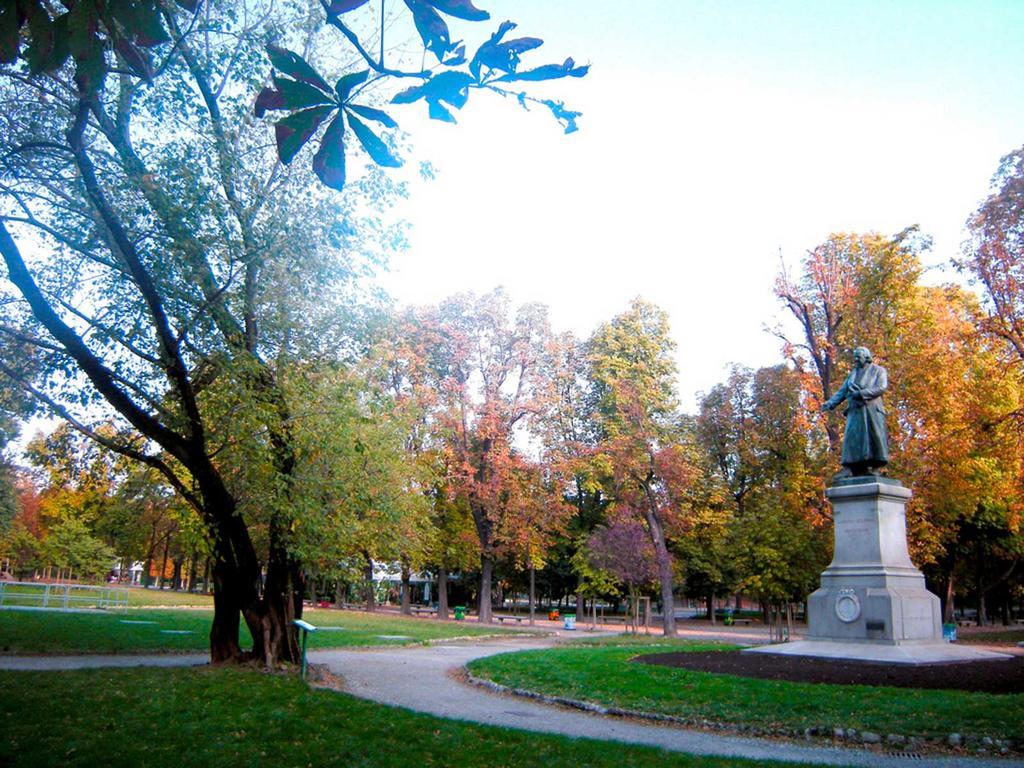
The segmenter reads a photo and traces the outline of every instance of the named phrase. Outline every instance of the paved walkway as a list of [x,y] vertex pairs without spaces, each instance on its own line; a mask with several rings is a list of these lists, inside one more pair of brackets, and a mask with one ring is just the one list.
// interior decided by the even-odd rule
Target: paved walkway
[[451,674],[473,659],[504,652],[551,646],[552,642],[526,639],[384,649],[319,651],[310,655],[314,662],[327,664],[332,671],[344,678],[347,691],[362,698],[453,719],[570,736],[648,745],[684,753],[843,766],[874,766],[918,768],[923,765],[951,768],[958,766],[1024,766],[1024,761],[951,757],[901,757],[829,746],[810,746],[711,733],[672,726],[657,725],[556,707],[517,697],[492,693],[482,688],[458,683]]
[[[556,639],[512,638],[508,640],[384,648],[318,651],[309,653],[312,662],[325,664],[344,679],[347,691],[361,698],[448,718],[539,732],[652,746],[683,753],[840,766],[859,766],[893,768],[918,768],[924,764],[941,768],[1024,767],[1024,761],[994,758],[940,757],[902,757],[837,747],[804,745],[703,732],[674,726],[650,724],[551,706],[526,699],[499,694],[458,682],[452,674],[471,660],[503,652],[550,647]],[[189,666],[206,663],[206,654],[117,655],[0,657],[0,670],[55,670],[85,668],[149,666]]]

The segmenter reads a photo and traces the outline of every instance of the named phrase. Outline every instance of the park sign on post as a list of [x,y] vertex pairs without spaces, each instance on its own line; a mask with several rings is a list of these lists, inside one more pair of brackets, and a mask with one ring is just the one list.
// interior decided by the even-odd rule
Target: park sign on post
[[307,653],[308,633],[317,631],[317,627],[301,619],[296,619],[292,623],[302,631],[301,654],[301,679],[305,680],[307,665]]

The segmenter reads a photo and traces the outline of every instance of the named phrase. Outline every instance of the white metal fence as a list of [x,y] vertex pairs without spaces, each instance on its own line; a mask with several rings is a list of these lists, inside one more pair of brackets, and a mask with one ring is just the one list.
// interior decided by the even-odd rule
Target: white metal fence
[[43,610],[71,611],[80,610],[114,610],[127,611],[128,603],[128,589],[72,584],[61,584],[0,581],[0,609]]

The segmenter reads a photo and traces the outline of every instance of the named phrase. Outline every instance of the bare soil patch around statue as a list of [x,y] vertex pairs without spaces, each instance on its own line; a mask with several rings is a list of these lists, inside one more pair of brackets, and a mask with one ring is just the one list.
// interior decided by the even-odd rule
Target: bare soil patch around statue
[[717,651],[713,652],[678,652],[642,655],[635,658],[634,662],[704,672],[762,679],[840,685],[886,686],[908,688],[957,690],[998,694],[1018,694],[1024,691],[1024,656],[1016,655],[1007,660],[970,662],[954,664],[903,665],[869,663],[784,655],[748,654],[737,651]]

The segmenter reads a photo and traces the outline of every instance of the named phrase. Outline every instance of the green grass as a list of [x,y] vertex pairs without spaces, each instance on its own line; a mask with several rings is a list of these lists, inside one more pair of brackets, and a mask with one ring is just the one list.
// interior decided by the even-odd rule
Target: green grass
[[976,644],[997,644],[1014,645],[1020,642],[1024,642],[1024,628],[1008,628],[999,630],[979,631],[965,631],[961,628],[958,634],[957,643]]
[[202,607],[213,607],[212,595],[165,590],[150,588],[132,587],[127,589],[128,593],[128,602],[130,607],[164,606],[173,607],[183,606]]
[[[109,653],[205,651],[208,647],[208,636],[212,614],[210,610],[169,609],[140,609],[126,612],[65,613],[45,611],[0,611],[0,654],[37,653]],[[324,648],[381,645],[397,645],[457,637],[496,634],[503,631],[495,627],[463,622],[447,622],[385,614],[371,614],[323,609],[308,609],[303,613],[306,620],[323,629],[310,635],[309,648]],[[243,623],[241,633],[243,647],[252,641]]]
[[[105,596],[104,591],[114,593],[120,591],[127,593],[129,607],[182,607],[213,607],[213,597],[208,595],[151,588],[131,587],[115,584],[71,584],[71,593],[78,599],[72,602],[72,607],[94,607],[88,603],[90,597],[99,598]],[[40,606],[43,593],[48,585],[43,582],[28,584],[2,584],[6,604],[29,606]],[[61,591],[65,585],[51,583],[50,587],[54,600],[58,600]]]
[[468,667],[476,675],[509,686],[642,711],[770,728],[850,727],[882,734],[896,733],[908,736],[940,736],[954,732],[1018,739],[1024,736],[1024,694],[1007,695],[886,687],[824,685],[764,680],[698,672],[629,662],[639,653],[656,653],[674,649],[698,651],[728,648],[721,645],[678,643],[668,646],[605,643],[583,645],[494,656],[472,662]]
[[697,758],[648,748],[581,740],[455,722],[366,702],[343,694],[308,689],[296,679],[241,669],[204,668],[167,670],[144,669],[53,672],[0,672],[0,765],[15,767],[129,765],[139,768],[151,766],[277,766],[332,766],[385,768],[456,765],[467,768],[538,766],[608,767],[723,768],[766,764],[722,758]]
[[[211,615],[210,611],[164,610],[130,610],[126,613],[91,612],[87,613],[64,613],[44,611],[0,611],[0,653],[8,654],[27,653],[114,653],[204,650],[207,646]],[[188,631],[192,634],[166,634],[160,630]],[[125,622],[154,622],[142,624]]]

